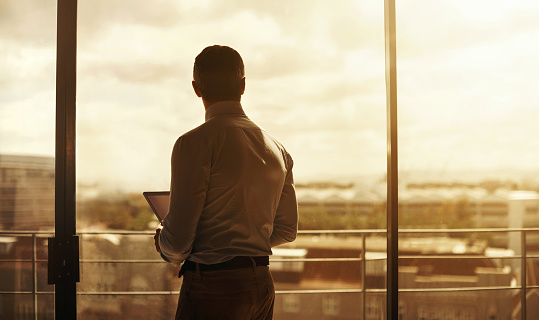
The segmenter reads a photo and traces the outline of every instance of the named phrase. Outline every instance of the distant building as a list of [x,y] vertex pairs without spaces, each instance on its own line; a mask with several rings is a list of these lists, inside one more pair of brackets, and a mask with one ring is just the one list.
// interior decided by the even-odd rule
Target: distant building
[[[421,216],[423,212],[437,213],[442,207],[450,202],[461,201],[466,201],[466,214],[475,225],[468,227],[487,228],[524,228],[539,227],[539,193],[532,191],[514,191],[503,189],[491,191],[478,187],[438,187],[434,188],[415,188],[399,190],[399,213],[408,217]],[[384,207],[385,195],[366,191],[356,190],[352,187],[344,188],[329,187],[325,188],[318,187],[314,188],[306,185],[297,188],[297,195],[300,214],[307,211],[320,210],[329,215],[355,215],[364,220],[372,219],[381,212],[375,209]],[[499,232],[490,234],[490,246],[509,248],[516,252],[520,252],[520,234],[516,232]],[[528,248],[539,254],[539,233],[527,235]],[[422,221],[418,218],[418,227]],[[444,228],[443,224],[438,228]]]
[[55,207],[54,200],[55,172],[55,165],[54,158],[50,157],[0,155],[0,230],[27,230],[50,229],[54,227],[54,211]]
[[[40,319],[54,319],[53,309],[49,306],[54,301],[53,288],[46,285],[47,277],[47,269],[45,263],[36,263],[37,283],[33,283],[33,274],[34,270],[31,261],[35,251],[37,259],[43,260],[47,259],[46,245],[46,238],[38,237],[34,246],[32,237],[9,235],[9,231],[20,230],[52,230],[54,226],[54,205],[55,167],[54,158],[48,157],[0,155],[0,231],[7,231],[7,236],[0,234],[0,260],[17,261],[13,263],[0,263],[0,291],[4,292],[0,298],[0,319],[28,319],[33,318],[34,312],[33,294],[14,294],[18,292],[32,293],[34,289],[41,292],[50,290],[51,294],[41,294],[38,299],[36,312]],[[5,292],[14,292],[6,295]]]
[[[521,191],[510,193],[508,204],[508,214],[506,223],[509,228],[527,228],[539,226],[539,195],[537,192]],[[539,253],[539,233],[535,232],[526,234],[527,245],[527,249],[532,251],[535,255]],[[509,235],[509,248],[519,255],[521,252],[521,234],[518,232],[511,232]]]
[[330,215],[357,215],[365,219],[373,217],[376,207],[383,203],[385,199],[383,196],[373,192],[364,192],[356,191],[353,187],[341,188],[330,187],[326,188],[317,187],[311,188],[306,186],[296,188],[299,209],[308,210],[322,210]]
[[[518,306],[513,305],[516,290],[482,290],[483,288],[516,287],[515,277],[511,268],[496,257],[513,254],[508,250],[494,250],[487,248],[485,240],[471,243],[467,240],[444,237],[430,238],[405,238],[400,242],[399,283],[400,290],[416,292],[401,292],[399,296],[399,319],[419,319],[423,320],[440,319],[508,319]],[[366,238],[366,251],[365,288],[372,291],[365,295],[365,310],[363,310],[363,296],[359,290],[362,286],[362,265],[360,261],[342,261],[347,258],[351,259],[360,257],[362,252],[361,237],[339,237],[301,236],[293,243],[283,246],[288,249],[305,250],[307,258],[317,259],[305,262],[302,270],[296,271],[302,275],[300,281],[279,282],[279,270],[273,270],[278,290],[304,291],[303,295],[296,293],[276,295],[274,318],[295,320],[310,319],[362,319],[364,313],[366,319],[386,319],[386,300],[385,296],[386,256],[385,250],[386,238],[377,236]],[[447,290],[443,288],[469,288],[469,291]],[[426,292],[422,290],[442,288],[439,292]],[[341,261],[322,261],[326,258],[337,258]],[[309,290],[324,290],[322,293],[309,293]],[[440,260],[437,255],[450,256]]]

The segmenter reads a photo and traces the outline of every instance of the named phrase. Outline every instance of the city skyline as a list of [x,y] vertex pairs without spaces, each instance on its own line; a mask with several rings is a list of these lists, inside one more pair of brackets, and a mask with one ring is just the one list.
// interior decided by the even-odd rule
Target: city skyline
[[[248,116],[279,139],[294,157],[296,180],[369,175],[383,178],[386,166],[386,136],[383,5],[380,1],[342,1],[330,4],[322,1],[256,3],[237,1],[231,7],[215,1],[170,1],[155,4],[137,0],[128,8],[115,1],[79,2],[77,128],[77,175],[82,183],[98,182],[117,188],[163,189],[168,187],[171,148],[178,136],[202,123],[205,111],[190,86],[193,59],[205,46],[217,43],[232,46],[242,54],[246,67],[247,89],[242,101]],[[539,4],[532,1],[494,2],[441,1],[433,3],[423,0],[397,4],[397,26],[399,129],[399,165],[402,172],[432,172],[441,176],[459,172],[511,170],[538,172],[539,168],[539,128],[536,124],[539,85],[534,76],[539,70],[539,44],[530,40],[539,38]],[[55,63],[55,3],[35,2],[4,2],[0,21],[0,69],[5,74],[0,84],[0,154],[54,155]]]

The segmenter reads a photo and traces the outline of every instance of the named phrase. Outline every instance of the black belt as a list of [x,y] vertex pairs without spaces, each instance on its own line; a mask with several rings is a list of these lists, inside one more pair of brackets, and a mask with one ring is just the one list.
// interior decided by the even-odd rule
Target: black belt
[[185,271],[197,271],[197,264],[200,271],[208,271],[227,270],[253,267],[253,261],[256,266],[269,266],[269,256],[255,256],[251,257],[245,256],[237,256],[230,260],[221,263],[213,264],[205,264],[197,263],[187,260],[184,263],[181,268],[179,273],[179,277],[181,277]]

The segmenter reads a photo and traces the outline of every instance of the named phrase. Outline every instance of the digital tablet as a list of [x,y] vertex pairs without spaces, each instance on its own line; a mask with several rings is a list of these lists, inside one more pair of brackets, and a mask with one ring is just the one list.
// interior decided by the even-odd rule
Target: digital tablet
[[170,197],[170,191],[151,191],[149,192],[142,192],[145,198],[149,204],[152,210],[161,223],[168,213]]

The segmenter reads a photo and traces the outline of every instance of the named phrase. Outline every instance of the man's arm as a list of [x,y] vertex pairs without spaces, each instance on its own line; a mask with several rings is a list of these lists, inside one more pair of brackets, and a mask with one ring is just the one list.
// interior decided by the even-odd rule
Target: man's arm
[[167,257],[162,254],[161,252],[159,243],[160,233],[163,228],[163,224],[161,222],[156,229],[156,232],[154,236],[154,241],[156,249],[157,252],[160,253],[161,256],[165,261],[170,262]]
[[159,237],[159,246],[162,254],[169,261],[177,265],[184,261],[190,254],[195,237],[198,223],[205,201],[210,172],[210,151],[203,141],[191,138],[180,137],[174,146],[171,163],[171,183],[169,213],[163,221],[163,227]]
[[298,210],[292,170],[293,162],[289,155],[288,158],[290,165],[286,176],[284,185],[274,221],[273,230],[270,240],[271,248],[287,242],[291,242],[295,240],[297,234],[298,222]]

